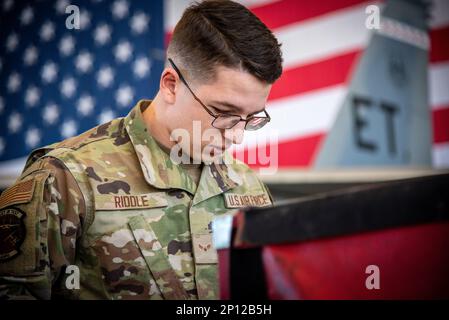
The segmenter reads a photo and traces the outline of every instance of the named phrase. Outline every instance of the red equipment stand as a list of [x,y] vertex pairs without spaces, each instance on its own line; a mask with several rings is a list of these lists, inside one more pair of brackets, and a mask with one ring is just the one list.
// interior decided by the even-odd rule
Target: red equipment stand
[[238,213],[233,220],[232,237],[228,248],[218,249],[221,292],[222,299],[448,299],[449,295],[449,174],[444,174],[355,187],[287,202],[272,208],[246,210]]

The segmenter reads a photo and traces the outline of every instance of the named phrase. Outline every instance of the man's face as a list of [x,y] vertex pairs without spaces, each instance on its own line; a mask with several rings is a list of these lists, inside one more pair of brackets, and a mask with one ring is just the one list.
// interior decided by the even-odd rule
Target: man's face
[[[176,94],[176,102],[167,110],[170,119],[169,128],[172,133],[172,138],[188,156],[197,161],[200,159],[210,161],[218,157],[233,144],[240,144],[243,138],[245,122],[241,121],[231,129],[218,129],[211,126],[214,119],[201,105],[183,83],[179,81],[179,90]],[[225,67],[217,67],[214,82],[197,85],[188,83],[195,94],[214,115],[225,114],[239,115],[244,119],[251,115],[257,114],[265,108],[271,85],[261,81],[247,72]],[[180,138],[179,129],[188,134],[190,139]]]

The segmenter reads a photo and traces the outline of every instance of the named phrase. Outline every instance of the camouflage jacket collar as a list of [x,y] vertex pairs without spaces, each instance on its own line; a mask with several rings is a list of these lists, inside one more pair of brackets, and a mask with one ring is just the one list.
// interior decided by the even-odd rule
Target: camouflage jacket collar
[[140,100],[125,118],[125,126],[139,160],[145,180],[156,188],[165,189],[175,188],[184,190],[195,196],[193,200],[194,204],[198,203],[218,194],[225,192],[241,184],[241,179],[231,166],[236,161],[226,152],[223,159],[227,160],[222,164],[216,164],[204,165],[200,178],[198,191],[196,184],[190,176],[183,168],[172,161],[169,156],[149,133],[143,118],[142,110],[152,102],[148,100]]

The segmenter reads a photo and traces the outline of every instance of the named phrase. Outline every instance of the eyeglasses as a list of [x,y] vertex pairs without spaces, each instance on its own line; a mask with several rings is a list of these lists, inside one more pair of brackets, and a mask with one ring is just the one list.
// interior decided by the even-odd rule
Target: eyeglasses
[[254,131],[259,129],[266,125],[271,119],[268,113],[264,109],[265,116],[250,116],[244,119],[239,115],[229,114],[214,114],[193,92],[178,68],[175,64],[172,59],[169,58],[168,60],[174,69],[177,73],[181,80],[186,86],[193,96],[200,104],[214,119],[212,123],[212,127],[219,129],[231,129],[240,122],[243,121],[246,123],[244,129],[250,131]]

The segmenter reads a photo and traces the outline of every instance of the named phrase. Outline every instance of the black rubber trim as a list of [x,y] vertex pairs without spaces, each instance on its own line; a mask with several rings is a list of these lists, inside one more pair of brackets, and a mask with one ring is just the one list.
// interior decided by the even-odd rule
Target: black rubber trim
[[230,286],[230,298],[233,300],[240,300],[253,299],[258,301],[263,300],[268,300],[267,293],[267,288],[265,278],[265,273],[263,267],[262,255],[261,254],[262,249],[259,246],[254,248],[236,249],[230,250],[230,268],[229,272]]
[[449,174],[437,175],[366,185],[339,190],[319,195],[302,198],[269,208],[250,209],[244,213],[244,221],[241,240],[245,243],[259,245],[302,241],[372,231],[381,229],[442,221],[449,221]]

